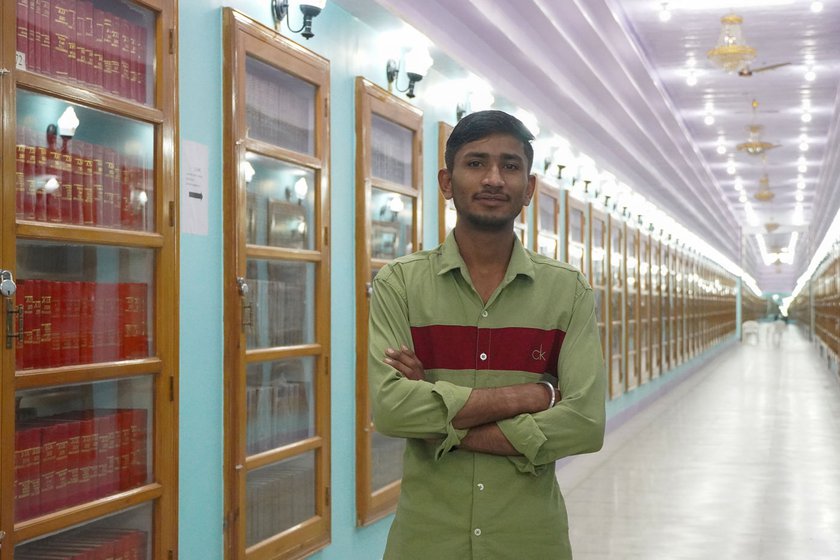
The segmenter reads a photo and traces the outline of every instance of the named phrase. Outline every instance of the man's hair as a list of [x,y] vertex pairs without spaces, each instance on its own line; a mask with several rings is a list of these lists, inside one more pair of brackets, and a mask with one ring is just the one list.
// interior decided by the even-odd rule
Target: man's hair
[[486,110],[472,113],[462,118],[454,128],[446,143],[445,156],[445,162],[447,170],[452,170],[457,151],[466,144],[494,134],[509,134],[522,142],[527,162],[527,171],[530,173],[534,155],[531,143],[535,137],[519,119],[503,111],[497,110]]

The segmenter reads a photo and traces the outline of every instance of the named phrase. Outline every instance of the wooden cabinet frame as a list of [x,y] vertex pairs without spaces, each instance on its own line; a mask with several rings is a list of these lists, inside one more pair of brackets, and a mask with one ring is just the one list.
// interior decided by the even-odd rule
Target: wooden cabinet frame
[[[3,2],[0,8],[0,66],[10,72],[0,78],[0,137],[2,141],[2,194],[0,200],[0,266],[16,274],[17,240],[25,240],[147,249],[154,252],[152,306],[155,322],[152,328],[155,354],[143,359],[15,371],[15,352],[3,349],[0,354],[0,483],[3,490],[0,505],[0,531],[5,533],[0,550],[1,560],[11,560],[18,544],[142,505],[152,505],[150,552],[154,558],[170,557],[177,552],[178,486],[178,370],[179,334],[178,162],[178,62],[176,50],[169,48],[167,37],[177,36],[177,4],[169,0],[142,0],[137,3],[154,14],[155,45],[149,45],[155,54],[154,86],[150,103],[144,104],[37,73],[15,68],[17,2]],[[154,231],[131,231],[15,219],[16,98],[18,89],[44,95],[154,126],[153,153]],[[144,485],[15,523],[15,391],[108,380],[119,380],[145,374],[153,378],[150,400],[154,433],[149,439],[153,456],[151,480]]]
[[[440,121],[438,124],[438,169],[443,169],[446,167],[445,156],[446,143],[454,127],[446,122]],[[446,221],[447,205],[452,203],[445,199],[438,189],[438,237],[439,243],[443,243],[448,233],[446,225]]]
[[[590,237],[591,231],[589,210],[591,205],[576,198],[566,191],[565,196],[564,234],[563,238],[564,246],[564,259],[574,265],[579,266],[582,273],[592,282],[591,273],[591,244]],[[573,232],[573,222],[571,218],[574,212],[581,216],[580,229]],[[572,259],[572,251],[579,250],[583,252],[580,264],[576,259]],[[580,244],[577,248],[573,249],[575,243]],[[579,241],[574,240],[579,237]]]
[[[562,244],[561,233],[561,202],[563,194],[561,190],[549,182],[542,176],[538,176],[537,181],[537,187],[533,197],[535,224],[536,224],[532,248],[535,252],[539,252],[539,239],[541,234],[545,234],[553,240],[555,244],[555,248],[554,255],[546,255],[556,260],[560,260],[565,257],[562,253],[564,248]],[[551,213],[553,218],[552,224],[543,224],[541,214],[542,204],[541,195],[546,197],[553,206]]]
[[[229,8],[224,10],[224,60],[225,124],[224,131],[225,269],[224,273],[225,325],[225,558],[301,558],[330,543],[331,518],[330,499],[330,339],[329,162],[329,61],[240,13]],[[314,343],[246,350],[245,331],[247,296],[241,292],[236,278],[246,278],[247,258],[270,259],[280,262],[306,263],[314,265]],[[295,249],[247,244],[248,232],[246,182],[240,163],[245,160],[246,151],[310,170],[315,176],[314,249]],[[248,363],[310,356],[314,361],[314,436],[252,455],[246,453],[247,411],[244,403]],[[301,153],[251,138],[248,133],[246,115],[246,60],[252,57],[314,86],[314,154]],[[246,499],[247,475],[256,469],[314,452],[314,516],[274,536],[246,548]]]
[[[396,481],[380,489],[372,489],[372,444],[373,430],[368,384],[369,329],[369,293],[372,271],[384,266],[389,261],[372,258],[370,207],[372,187],[413,198],[412,247],[421,249],[422,167],[422,111],[362,77],[357,77],[356,84],[356,342],[356,500],[357,525],[367,525],[395,511],[401,483]],[[374,176],[372,168],[372,120],[374,114],[412,131],[412,156],[411,185],[400,185]]]
[[609,276],[607,285],[608,327],[608,342],[610,346],[608,365],[610,398],[616,398],[627,390],[626,345],[626,331],[624,327],[624,309],[626,294],[626,224],[614,216],[608,215],[607,268]]

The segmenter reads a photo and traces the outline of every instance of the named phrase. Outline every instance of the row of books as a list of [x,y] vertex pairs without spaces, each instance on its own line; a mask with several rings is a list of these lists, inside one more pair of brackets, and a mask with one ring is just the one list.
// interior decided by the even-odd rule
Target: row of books
[[286,346],[307,343],[305,335],[307,324],[311,327],[311,318],[307,318],[307,306],[312,304],[307,301],[306,279],[305,270],[300,270],[301,276],[296,282],[287,282],[271,280],[248,279],[248,283],[252,288],[253,314],[251,326],[246,331],[247,348],[260,348]]
[[71,282],[23,279],[17,282],[16,305],[23,307],[23,339],[16,342],[16,364],[18,370],[55,367],[149,357],[148,326],[148,287],[146,283]]
[[280,533],[314,516],[315,512],[315,475],[310,456],[288,460],[275,466],[254,471],[248,475],[246,498],[246,546],[250,546]]
[[310,433],[310,428],[314,427],[311,422],[307,384],[300,382],[284,382],[262,386],[247,386],[246,391],[246,412],[247,416],[246,435],[246,449],[248,454],[255,454],[306,438]]
[[249,137],[299,152],[313,154],[314,147],[315,105],[315,89],[309,84],[301,87],[297,80],[259,61],[249,58],[247,62],[246,77],[246,119]]
[[57,78],[64,82],[76,83],[143,103],[147,101],[148,74],[150,57],[149,35],[153,30],[96,7],[91,0],[17,0],[16,50],[26,69]]
[[18,521],[32,518],[142,485],[147,481],[147,412],[144,408],[82,410],[19,422],[15,434],[15,508]]
[[76,140],[65,142],[57,148],[55,138],[48,137],[45,145],[36,142],[36,132],[27,128],[18,128],[17,133],[16,156],[16,218],[36,221],[137,230],[146,230],[150,226],[151,212],[147,207],[149,196],[147,190],[151,182],[151,170],[141,165],[138,156],[122,154],[110,147]]
[[148,534],[144,531],[130,529],[108,528],[90,528],[86,527],[46,538],[15,548],[15,558],[19,560],[146,560],[148,556]]

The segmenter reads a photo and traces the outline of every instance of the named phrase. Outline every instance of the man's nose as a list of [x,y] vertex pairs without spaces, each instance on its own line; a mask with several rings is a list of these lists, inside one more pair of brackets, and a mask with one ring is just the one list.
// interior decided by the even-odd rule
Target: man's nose
[[500,168],[497,164],[492,164],[487,167],[487,171],[484,176],[482,180],[482,185],[495,186],[499,186],[504,184],[504,180],[502,176]]

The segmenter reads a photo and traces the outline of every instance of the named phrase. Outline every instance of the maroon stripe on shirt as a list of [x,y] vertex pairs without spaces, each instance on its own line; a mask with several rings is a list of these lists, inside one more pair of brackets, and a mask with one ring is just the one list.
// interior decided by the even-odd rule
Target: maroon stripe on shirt
[[480,370],[523,371],[538,374],[547,373],[557,376],[557,361],[565,334],[563,330],[548,330],[518,327],[484,329],[468,326],[431,325],[423,327],[412,327],[411,330],[415,353],[425,369]]

